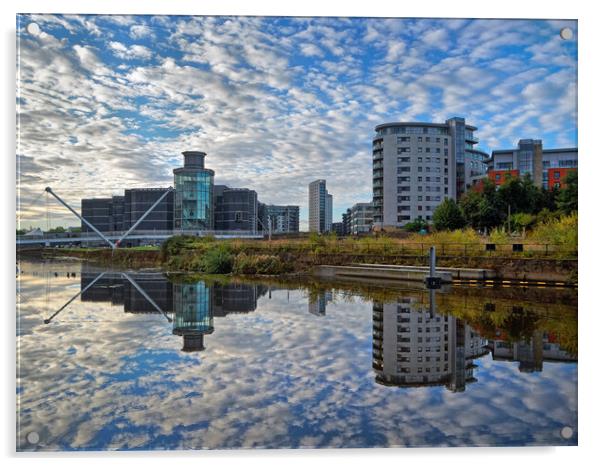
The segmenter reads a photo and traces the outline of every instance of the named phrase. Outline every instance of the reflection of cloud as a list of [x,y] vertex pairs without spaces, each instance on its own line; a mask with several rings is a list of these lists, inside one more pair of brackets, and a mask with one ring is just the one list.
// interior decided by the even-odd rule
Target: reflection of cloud
[[[20,336],[20,432],[39,431],[42,449],[107,449],[278,447],[350,447],[416,445],[563,444],[558,432],[564,424],[576,428],[576,369],[574,364],[547,364],[540,374],[524,374],[512,363],[492,361],[489,357],[478,359],[477,381],[463,393],[453,393],[441,388],[398,389],[375,384],[372,366],[372,303],[362,299],[337,300],[328,306],[326,315],[318,319],[307,312],[308,296],[304,290],[277,290],[258,299],[257,311],[214,319],[215,332],[207,337],[204,353],[181,353],[181,338],[171,335],[171,327],[161,315],[123,313],[123,307],[76,300],[48,326],[41,323],[46,314],[45,278],[25,274],[22,279],[22,293],[29,298],[19,311],[23,321],[30,322],[28,331]],[[48,309],[51,313],[78,291],[67,285],[75,283],[61,275],[53,280]]]

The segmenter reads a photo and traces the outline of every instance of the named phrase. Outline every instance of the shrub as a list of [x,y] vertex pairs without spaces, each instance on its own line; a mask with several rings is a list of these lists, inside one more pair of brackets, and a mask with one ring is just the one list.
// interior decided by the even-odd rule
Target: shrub
[[424,230],[428,231],[428,224],[425,220],[421,219],[417,219],[408,223],[403,227],[406,231],[411,232],[421,232],[419,231]]
[[234,257],[229,247],[225,244],[221,244],[216,247],[208,250],[200,259],[200,265],[201,271],[211,274],[223,274],[230,273],[232,270],[234,261]]
[[575,212],[571,214],[536,225],[532,232],[531,237],[540,242],[553,244],[562,248],[570,253],[576,253],[578,245],[578,214]]
[[463,228],[466,224],[466,221],[461,210],[454,200],[447,197],[435,210],[433,214],[433,224],[436,230],[455,230]]
[[286,272],[290,270],[290,267],[277,256],[271,255],[248,255],[244,253],[240,253],[234,258],[233,272],[236,274],[243,274],[250,275],[255,274],[274,275]]
[[534,215],[526,213],[515,213],[510,216],[510,226],[512,231],[516,231],[521,232],[527,229],[529,229],[534,225],[536,221],[536,217]]

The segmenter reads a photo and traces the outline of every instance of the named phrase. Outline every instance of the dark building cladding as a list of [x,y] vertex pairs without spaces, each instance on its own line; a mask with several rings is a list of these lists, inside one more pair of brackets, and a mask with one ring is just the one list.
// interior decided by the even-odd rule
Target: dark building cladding
[[227,230],[258,231],[258,208],[257,193],[253,190],[245,188],[232,188],[222,185],[215,185],[214,190],[215,230]]
[[[166,192],[168,188],[146,188],[142,189],[127,189],[124,196],[114,196],[110,198],[82,199],[81,210],[83,217],[102,232],[125,231],[132,227],[157,200]],[[152,230],[172,230],[173,223],[174,193],[170,192],[146,217],[137,227],[137,231]],[[92,231],[83,221],[81,227],[83,233]]]
[[[168,188],[147,188],[143,189],[125,189],[124,214],[124,224],[123,231],[131,228],[158,199],[166,192]],[[174,208],[174,193],[172,191],[153,209],[137,227],[138,231],[155,230],[170,230],[173,228]]]

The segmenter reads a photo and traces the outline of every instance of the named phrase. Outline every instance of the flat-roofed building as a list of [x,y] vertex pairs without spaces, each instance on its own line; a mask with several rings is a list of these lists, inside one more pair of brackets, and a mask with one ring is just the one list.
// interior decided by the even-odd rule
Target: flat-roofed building
[[374,223],[376,228],[400,227],[418,219],[431,221],[434,210],[446,198],[457,199],[480,179],[486,176],[488,154],[475,148],[479,140],[475,135],[477,128],[466,124],[464,118],[452,118],[443,123],[401,122],[378,125],[375,129],[376,134],[373,138],[373,193]]
[[488,178],[498,186],[511,177],[530,176],[536,185],[546,189],[561,188],[565,186],[565,179],[569,172],[578,170],[578,148],[543,149],[543,141],[536,139],[520,139],[516,149],[502,150],[494,150],[489,165]]

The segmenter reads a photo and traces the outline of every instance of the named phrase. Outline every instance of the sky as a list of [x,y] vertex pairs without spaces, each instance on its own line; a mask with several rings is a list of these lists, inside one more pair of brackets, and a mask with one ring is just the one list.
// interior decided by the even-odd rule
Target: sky
[[[425,19],[63,15],[17,15],[17,173],[18,219],[21,227],[79,225],[79,220],[41,192],[48,185],[78,210],[81,198],[121,194],[125,188],[173,185],[173,169],[183,164],[182,150],[201,150],[207,153],[206,166],[216,171],[215,183],[257,190],[260,202],[301,206],[301,230],[307,229],[308,183],[325,178],[334,203],[333,221],[340,221],[342,212],[355,203],[372,200],[371,145],[375,125],[395,121],[442,122],[457,115],[478,128],[479,149],[487,151],[514,147],[520,138],[543,139],[544,148],[577,147],[577,21]],[[564,41],[558,31],[568,26],[574,37]],[[26,27],[33,22],[39,27],[33,34]]]

